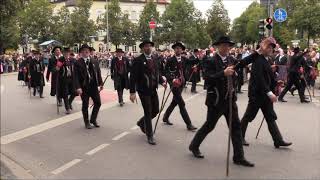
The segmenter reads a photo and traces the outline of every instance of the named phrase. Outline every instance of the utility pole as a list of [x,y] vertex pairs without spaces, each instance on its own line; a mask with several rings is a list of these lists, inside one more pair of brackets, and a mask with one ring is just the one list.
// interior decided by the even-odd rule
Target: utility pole
[[107,51],[109,54],[109,11],[108,4],[108,0],[106,0],[106,14],[107,28],[106,37],[107,35]]

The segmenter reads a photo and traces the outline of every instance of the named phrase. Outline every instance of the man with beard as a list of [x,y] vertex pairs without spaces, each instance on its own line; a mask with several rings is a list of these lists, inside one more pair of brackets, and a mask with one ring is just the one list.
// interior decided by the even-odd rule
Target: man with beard
[[[193,154],[196,158],[204,158],[204,157],[198,148],[208,134],[215,128],[216,124],[222,115],[224,115],[226,119],[228,125],[231,130],[231,135],[234,153],[233,162],[238,165],[249,167],[253,167],[255,165],[245,159],[244,152],[242,144],[242,140],[240,122],[238,114],[238,108],[236,102],[236,91],[229,88],[231,82],[234,86],[236,80],[234,66],[235,60],[229,53],[230,49],[235,43],[231,41],[229,37],[223,37],[218,38],[220,39],[212,45],[217,46],[218,52],[207,63],[206,71],[205,75],[207,83],[207,93],[206,104],[208,108],[207,115],[207,119],[203,126],[199,129],[192,141],[189,147],[189,149]],[[232,101],[232,114],[229,115],[230,109],[228,101]],[[231,115],[232,117],[230,125],[228,119]]]
[[154,43],[148,40],[144,40],[139,46],[143,52],[141,55],[134,59],[130,77],[130,100],[135,103],[136,99],[136,91],[138,92],[144,112],[144,116],[136,123],[140,128],[142,132],[146,134],[148,143],[151,145],[156,145],[156,143],[153,136],[152,119],[156,117],[159,112],[159,102],[157,90],[158,84],[162,84],[166,88],[166,80],[160,75],[159,70],[159,65],[156,59],[152,55],[152,48],[154,47]]

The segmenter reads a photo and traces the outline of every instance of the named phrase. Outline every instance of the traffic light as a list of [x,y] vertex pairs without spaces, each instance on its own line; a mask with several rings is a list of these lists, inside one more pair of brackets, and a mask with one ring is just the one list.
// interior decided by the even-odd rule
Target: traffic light
[[273,22],[272,17],[271,19],[270,17],[266,19],[266,28],[270,30],[273,28],[272,23]]
[[265,20],[264,19],[260,19],[259,22],[259,34],[261,40],[265,35]]

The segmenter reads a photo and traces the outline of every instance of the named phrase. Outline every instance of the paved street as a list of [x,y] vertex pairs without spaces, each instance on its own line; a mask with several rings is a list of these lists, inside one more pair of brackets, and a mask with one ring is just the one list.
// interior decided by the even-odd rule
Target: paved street
[[[145,137],[136,126],[136,122],[143,114],[141,105],[129,102],[129,93],[126,91],[126,104],[121,108],[117,103],[117,96],[110,78],[106,84],[105,89],[101,95],[103,104],[98,118],[101,128],[89,130],[84,128],[81,111],[81,102],[79,98],[75,100],[73,113],[69,115],[64,114],[65,110],[61,106],[59,115],[57,114],[55,98],[49,95],[50,84],[46,84],[44,94],[45,98],[29,97],[28,87],[23,87],[17,80],[17,75],[1,76],[1,153],[22,167],[35,178],[43,179],[47,178],[54,179],[212,179],[225,178],[225,172],[228,131],[224,117],[220,119],[215,130],[209,135],[201,146],[201,151],[205,154],[205,159],[195,159],[188,150],[188,146],[195,133],[187,131],[177,108],[172,115],[171,120],[175,126],[165,126],[160,122],[156,133],[157,146],[147,145]],[[247,140],[251,143],[249,147],[244,147],[247,159],[255,163],[256,168],[245,168],[231,164],[230,177],[236,179],[320,179],[320,111],[319,95],[313,104],[300,104],[298,97],[287,94],[285,98],[288,103],[275,103],[275,108],[278,115],[278,124],[285,139],[294,143],[289,149],[275,149],[266,125],[262,127],[259,138],[255,139],[256,133],[262,119],[261,111],[253,123],[249,124],[247,135]],[[190,94],[190,88],[183,94],[189,114],[195,126],[200,127],[206,119],[205,92],[202,87],[198,87],[199,94]],[[247,104],[247,92],[238,96],[239,115],[241,119]],[[160,101],[163,93],[162,87],[159,92]]]

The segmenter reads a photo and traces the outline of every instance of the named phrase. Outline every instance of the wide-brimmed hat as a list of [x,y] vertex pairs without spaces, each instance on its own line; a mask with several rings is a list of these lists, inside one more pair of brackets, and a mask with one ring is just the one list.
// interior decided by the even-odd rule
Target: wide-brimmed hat
[[217,40],[219,41],[214,42],[213,45],[215,46],[225,43],[230,45],[231,46],[235,45],[236,44],[232,41],[231,40],[228,36],[222,36]]
[[87,49],[91,51],[91,47],[87,44],[83,44],[80,48],[79,51],[80,53],[83,49]]
[[61,52],[62,48],[61,46],[56,46],[52,49],[52,53],[54,53],[56,49],[60,49]]
[[175,49],[177,47],[181,47],[183,51],[184,50],[186,49],[186,48],[182,42],[176,42],[176,43],[172,45],[172,49]]
[[124,51],[120,48],[118,48],[118,50],[117,48],[115,52],[118,53],[124,53]]
[[145,46],[143,45],[150,44],[151,44],[152,47],[154,47],[154,42],[153,42],[149,40],[144,40],[141,44],[140,42],[139,48],[143,48]]

